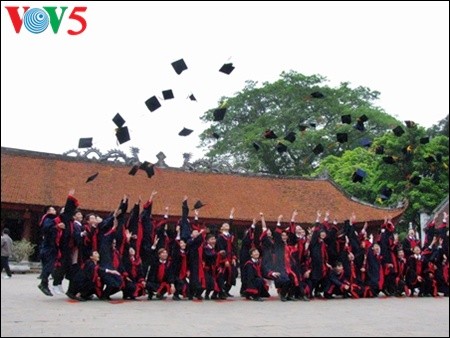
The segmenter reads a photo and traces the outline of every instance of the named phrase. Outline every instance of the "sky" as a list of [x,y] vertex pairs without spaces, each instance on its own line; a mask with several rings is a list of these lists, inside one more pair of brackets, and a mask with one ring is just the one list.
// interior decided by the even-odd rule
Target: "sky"
[[[145,4],[130,2],[54,2],[53,6],[68,6],[57,34],[49,27],[40,34],[33,34],[23,26],[17,35],[5,6],[19,6],[19,16],[23,16],[22,6],[42,9],[49,2],[1,1],[1,146],[59,154],[77,147],[80,137],[94,137],[94,146],[104,152],[111,149],[120,149],[129,155],[131,146],[140,148],[139,159],[155,162],[157,152],[164,151],[168,166],[178,167],[182,165],[184,153],[192,153],[194,160],[200,158],[205,150],[199,149],[199,134],[209,126],[199,120],[206,110],[217,107],[221,96],[231,96],[244,88],[246,79],[263,83],[277,80],[282,71],[294,70],[306,75],[319,74],[327,77],[329,86],[336,86],[341,82],[350,82],[353,87],[364,86],[382,92],[377,105],[400,120],[412,120],[427,128],[445,117],[449,110],[449,2],[280,2],[156,2]],[[117,112],[123,116],[130,131],[131,141],[118,146],[112,119]],[[175,99],[163,101],[160,109],[150,113],[143,102],[154,95],[162,98],[161,90],[173,89]],[[68,35],[67,30],[80,30],[81,24],[69,17],[75,6],[86,6],[87,10],[80,14],[87,22],[86,30],[78,35]],[[170,64],[181,58],[185,59],[188,69],[178,76]],[[218,68],[231,61],[236,69],[229,75],[219,73]],[[195,130],[187,137],[177,136],[183,127]],[[186,99],[193,92],[198,102]]]

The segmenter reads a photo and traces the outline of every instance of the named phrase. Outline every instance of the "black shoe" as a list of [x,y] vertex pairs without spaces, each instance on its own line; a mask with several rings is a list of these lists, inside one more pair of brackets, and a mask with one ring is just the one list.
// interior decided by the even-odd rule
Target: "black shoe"
[[160,294],[156,294],[156,298],[159,300],[163,300],[167,298],[165,296]]
[[300,299],[303,301],[309,302],[311,300],[306,296],[302,296]]
[[228,292],[226,292],[226,296],[231,298],[234,297],[233,295]]
[[264,300],[260,297],[255,297],[254,296],[253,301],[263,302]]
[[49,286],[47,286],[40,284],[39,283],[38,288],[47,296],[53,296],[53,295],[48,287]]
[[218,295],[217,292],[214,292],[212,296],[211,295],[211,300],[217,300],[218,299]]
[[147,300],[152,300],[153,297],[154,296],[149,294],[147,298]]
[[172,298],[174,301],[181,301],[181,298],[179,296],[174,294]]
[[285,296],[281,296],[280,294],[280,299],[282,302],[286,302],[288,300]]
[[85,301],[87,300],[81,297],[78,297],[78,296],[68,292],[66,292],[66,294],[70,299],[80,301]]
[[294,297],[290,296],[286,298],[288,299],[286,300],[291,301],[296,301],[298,300]]

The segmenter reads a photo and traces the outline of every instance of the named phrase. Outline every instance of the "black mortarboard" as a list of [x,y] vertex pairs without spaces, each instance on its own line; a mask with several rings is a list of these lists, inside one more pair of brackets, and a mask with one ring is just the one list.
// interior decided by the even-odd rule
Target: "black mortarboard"
[[213,132],[212,135],[214,138],[219,139],[220,137],[220,136],[217,132]]
[[436,161],[435,157],[431,155],[424,157],[424,160],[428,163],[432,163]]
[[380,145],[375,148],[375,153],[379,155],[384,154],[384,146],[382,145]]
[[405,133],[404,129],[400,126],[398,126],[394,128],[393,131],[395,135],[395,136],[399,137],[403,135]]
[[365,129],[364,122],[362,122],[358,120],[356,124],[355,123],[354,128],[360,131],[365,131]]
[[322,144],[318,144],[313,150],[313,153],[317,155],[318,155],[324,151],[324,148]]
[[254,144],[252,144],[256,151],[258,151],[260,149],[260,145],[258,143],[254,142],[252,143]]
[[338,133],[336,134],[337,140],[337,142],[341,143],[345,143],[348,142],[348,134],[346,133]]
[[130,175],[134,176],[137,172],[139,169],[139,165],[134,165],[128,173]]
[[414,176],[409,179],[409,180],[412,184],[417,185],[419,185],[422,178],[421,176]]
[[350,114],[346,115],[342,115],[341,118],[342,123],[347,124],[351,124],[352,119]]
[[381,190],[381,196],[380,196],[383,201],[388,200],[391,196],[393,191],[391,191],[393,190],[387,187],[386,187]]
[[393,164],[397,161],[393,158],[395,157],[389,156],[385,156],[384,155],[383,160],[386,164]]
[[426,144],[430,142],[430,138],[428,137],[422,137],[424,138],[420,138],[420,144]]
[[193,130],[187,128],[183,128],[179,133],[178,135],[181,136],[186,136],[190,135],[193,131]]
[[267,129],[264,133],[264,137],[268,139],[274,139],[278,138],[276,134],[275,134],[273,130]]
[[140,164],[139,169],[144,170],[146,170],[150,164],[148,161],[144,161],[144,162]]
[[363,122],[363,123],[368,121],[368,117],[364,114],[362,115],[358,118],[358,121]]
[[352,176],[352,180],[354,183],[359,182],[361,183],[366,176],[367,176],[366,172],[361,169],[357,169],[353,174]]
[[96,173],[88,177],[85,183],[88,183],[96,179],[99,174],[99,172],[96,172]]
[[194,209],[199,209],[207,204],[203,204],[199,199],[194,205]]
[[129,134],[128,127],[123,127],[116,129],[116,136],[119,143],[120,144],[122,144],[130,140],[130,136]]
[[229,75],[235,68],[232,63],[226,63],[218,70],[221,72]]
[[314,92],[313,92],[310,94],[312,98],[323,98],[325,97],[324,94],[320,93],[322,92],[316,91]]
[[284,144],[280,142],[279,141],[276,147],[277,152],[281,154],[285,152],[286,152],[288,147]]
[[197,101],[194,95],[195,94],[190,94],[189,97],[190,100],[193,101]]
[[214,121],[221,121],[223,120],[226,113],[227,108],[219,108],[215,110],[213,114],[214,116]]
[[154,169],[154,165],[149,165],[151,166],[148,166],[145,170],[147,174],[148,178],[150,178],[155,175]]
[[93,138],[92,137],[90,138],[80,138],[79,141],[78,148],[87,148],[92,147]]
[[372,145],[372,141],[370,139],[366,138],[362,138],[360,141],[360,145],[363,147],[370,147]]
[[174,97],[173,91],[170,89],[168,90],[166,90],[162,91],[162,93],[164,100],[166,100],[173,99]]
[[125,123],[126,122],[119,113],[117,113],[112,120],[118,128],[122,127]]
[[406,121],[405,122],[405,123],[408,128],[412,128],[416,126],[416,123],[413,121],[408,120]]
[[171,64],[173,67],[176,73],[179,75],[185,70],[188,69],[186,64],[183,59],[181,59],[176,61]]
[[307,128],[307,126],[305,125],[301,125],[301,124],[298,126],[300,131],[302,132],[306,130]]
[[161,107],[161,105],[159,101],[156,96],[152,96],[152,97],[148,99],[145,103],[148,109],[152,112],[156,110]]
[[284,138],[284,140],[288,141],[292,143],[296,140],[296,136],[295,132],[289,132]]
[[312,128],[316,128],[316,125],[318,125],[314,122],[310,122],[309,124]]

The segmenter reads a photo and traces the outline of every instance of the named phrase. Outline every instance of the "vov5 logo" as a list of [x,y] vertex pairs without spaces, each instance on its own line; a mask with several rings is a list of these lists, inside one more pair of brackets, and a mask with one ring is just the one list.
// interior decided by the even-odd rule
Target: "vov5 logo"
[[[64,15],[68,7],[60,7],[62,13],[58,16],[57,11],[57,7],[47,7],[37,8],[23,7],[23,13],[22,18],[19,14],[19,7],[11,6],[5,6],[5,7],[9,14],[16,33],[19,34],[23,25],[30,33],[39,34],[45,31],[50,23],[51,26],[54,33],[57,34],[64,17]],[[87,23],[85,19],[80,13],[84,13],[87,9],[87,7],[74,7],[68,17],[69,20],[76,21],[82,26],[77,30],[70,29],[66,32],[70,35],[78,35],[84,32],[87,26]],[[72,26],[76,27],[76,24]]]

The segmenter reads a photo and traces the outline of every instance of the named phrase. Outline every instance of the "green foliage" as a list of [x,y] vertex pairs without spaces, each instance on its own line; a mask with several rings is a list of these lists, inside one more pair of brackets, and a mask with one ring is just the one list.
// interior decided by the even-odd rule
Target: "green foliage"
[[[227,113],[223,122],[215,123],[201,134],[201,146],[209,148],[208,157],[227,161],[236,168],[252,172],[289,175],[310,175],[320,159],[328,155],[339,156],[346,150],[356,147],[363,136],[372,139],[398,123],[396,119],[383,112],[382,108],[376,107],[373,103],[378,97],[379,93],[364,87],[350,88],[349,83],[341,83],[339,87],[333,88],[326,85],[326,78],[319,75],[306,76],[293,71],[281,74],[280,79],[272,83],[265,83],[259,88],[256,82],[249,81],[244,89],[233,97],[223,99],[227,107]],[[357,117],[366,114],[370,120],[366,124],[367,132],[359,132],[353,127]],[[349,143],[342,144],[336,143],[336,135],[339,131],[349,133]],[[265,140],[262,135],[266,129],[272,129],[279,136],[279,140]],[[278,154],[275,147],[278,141],[288,145],[288,153]],[[319,142],[325,146],[325,152],[319,156],[314,156],[312,150]],[[290,131],[295,132],[297,139],[293,144],[281,139]],[[351,114],[353,119],[352,125],[341,124],[341,115]],[[309,123],[317,123],[316,130],[310,127],[304,132],[299,132],[299,125],[304,124],[309,126]],[[204,121],[213,121],[213,109],[204,113],[202,117]],[[310,94],[318,90],[326,96],[322,99],[313,99]],[[261,145],[261,149],[256,152],[251,144],[256,141]],[[214,131],[222,137],[217,141],[211,136]]]
[[[408,200],[409,204],[404,216],[406,225],[409,221],[419,224],[419,215],[421,211],[431,212],[448,194],[449,189],[448,178],[448,161],[449,157],[448,144],[448,136],[438,136],[431,139],[430,143],[424,145],[419,142],[420,138],[426,135],[425,129],[418,127],[414,128],[406,129],[406,133],[400,137],[396,137],[390,132],[374,140],[373,148],[368,150],[360,148],[347,151],[340,157],[330,156],[323,160],[316,173],[326,170],[330,173],[331,177],[349,193],[365,201],[387,207],[395,207],[401,201]],[[362,183],[353,183],[350,176],[358,167],[367,172],[367,176]],[[385,187],[390,187],[393,191],[391,198],[383,202],[380,198],[381,190]],[[385,149],[385,155],[376,155],[372,149],[382,144]],[[394,156],[396,164],[387,164],[382,160],[383,156]],[[412,176],[421,176],[422,178],[419,185],[412,185],[409,180]],[[427,163],[424,158],[432,155],[436,160],[432,163]],[[442,157],[441,161],[438,154]]]
[[28,260],[29,256],[31,256],[34,252],[36,245],[31,243],[30,241],[23,239],[22,240],[13,242],[12,253],[12,260],[18,262],[20,262],[24,260]]

